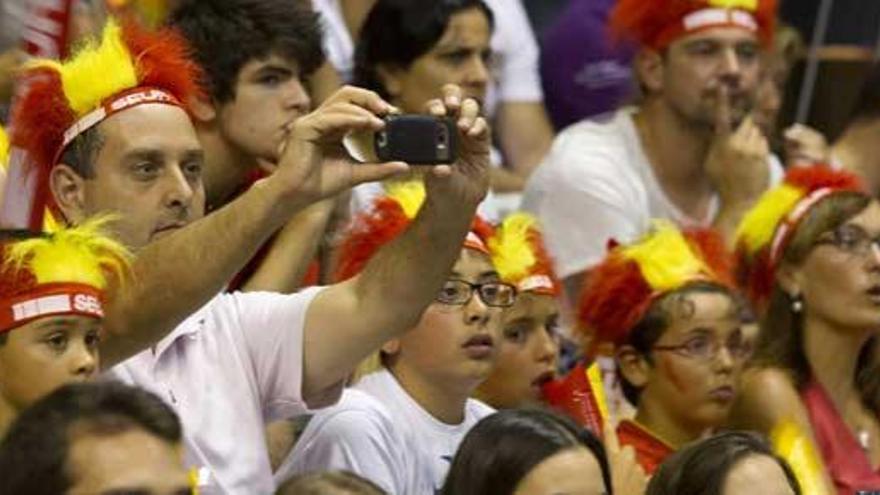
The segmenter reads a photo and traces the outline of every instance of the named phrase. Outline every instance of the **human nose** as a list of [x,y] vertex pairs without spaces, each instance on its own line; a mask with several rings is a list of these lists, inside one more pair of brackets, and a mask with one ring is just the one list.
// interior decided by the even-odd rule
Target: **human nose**
[[535,357],[537,362],[555,365],[559,350],[559,346],[557,340],[548,332],[543,328],[536,332]]
[[180,167],[172,167],[170,174],[165,178],[163,201],[168,208],[187,210],[190,208],[195,193],[194,186]]
[[468,324],[485,324],[489,321],[490,315],[490,309],[483,300],[481,295],[479,293],[478,287],[471,287],[471,296],[464,309],[465,322]]
[[89,378],[94,375],[98,367],[99,358],[97,349],[91,348],[86,342],[80,342],[73,350],[71,365],[73,374],[78,377],[85,379]]
[[293,78],[290,83],[289,86],[284,94],[284,104],[286,109],[293,110],[302,113],[307,113],[311,107],[311,100],[309,95],[302,83],[298,78]]

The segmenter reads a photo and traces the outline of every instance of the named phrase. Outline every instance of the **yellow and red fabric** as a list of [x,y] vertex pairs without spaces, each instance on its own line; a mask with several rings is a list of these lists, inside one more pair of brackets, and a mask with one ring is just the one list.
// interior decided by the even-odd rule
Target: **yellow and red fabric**
[[736,248],[737,276],[747,295],[759,308],[765,305],[769,298],[775,282],[775,271],[800,223],[814,207],[828,197],[841,193],[854,193],[867,194],[865,187],[857,176],[849,172],[832,169],[824,164],[808,167],[798,167],[789,169],[782,183],[764,193],[756,204],[743,218],[736,232]]
[[74,315],[102,318],[106,290],[111,281],[121,282],[127,273],[130,254],[122,245],[104,235],[101,230],[105,220],[89,221],[81,226],[18,240],[10,239],[0,243],[0,333],[6,332],[35,320],[51,316]]
[[708,229],[681,231],[668,221],[656,221],[652,230],[634,244],[613,246],[604,260],[594,269],[590,271],[578,307],[579,330],[595,337],[598,343],[607,342],[617,345],[626,343],[632,329],[644,316],[653,302],[664,295],[698,282],[707,282],[734,290],[735,285],[732,274],[732,259],[720,234]]
[[[339,250],[334,277],[335,281],[342,281],[356,276],[381,247],[392,241],[406,229],[421,209],[426,195],[424,185],[421,181],[392,182],[386,186],[387,194],[375,200],[371,209],[361,213],[352,220],[347,234]],[[463,247],[491,255],[487,245],[494,232],[492,226],[477,215],[474,219],[471,229],[463,243]]]
[[13,161],[13,167],[19,162],[27,169],[21,173],[10,173],[10,177],[30,177],[36,188],[27,200],[28,228],[41,229],[47,208],[52,215],[60,215],[48,187],[48,177],[64,150],[75,137],[116,113],[142,104],[159,103],[183,107],[202,93],[199,83],[201,72],[197,65],[189,59],[189,47],[181,35],[169,29],[153,32],[146,30],[130,20],[119,22],[111,18],[105,27],[100,41],[87,43],[65,63],[50,59],[37,59],[26,63],[22,77],[22,89],[12,110],[11,145],[26,154],[26,160]]
[[519,292],[531,292],[544,295],[557,296],[561,293],[561,287],[552,269],[552,263],[544,246],[537,220],[531,215],[524,213],[513,213],[504,219],[496,228],[493,237],[489,239],[488,246],[493,262],[502,280],[515,286]]
[[755,33],[763,43],[769,45],[772,41],[775,24],[777,0],[618,0],[610,16],[610,26],[613,34],[618,38],[631,39],[643,46],[661,50],[679,38],[708,29],[722,27],[734,27]]
[[675,449],[645,427],[632,420],[622,420],[617,426],[617,433],[621,446],[631,446],[636,453],[636,460],[647,476],[651,476],[656,471],[666,458],[674,453]]

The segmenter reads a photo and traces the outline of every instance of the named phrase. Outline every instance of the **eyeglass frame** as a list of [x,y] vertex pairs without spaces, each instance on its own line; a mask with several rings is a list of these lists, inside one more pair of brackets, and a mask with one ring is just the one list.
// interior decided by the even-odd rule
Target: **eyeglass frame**
[[[721,348],[724,347],[732,359],[737,362],[745,362],[754,354],[754,347],[744,336],[740,328],[736,332],[739,336],[744,348],[748,350],[742,355],[738,355],[730,346],[730,342],[734,335],[729,336],[727,341],[722,343],[721,339],[698,336],[691,337],[683,343],[676,345],[661,346],[655,345],[651,347],[651,351],[674,352],[681,356],[709,363],[715,361],[720,354]],[[700,355],[688,350],[688,344],[700,338],[708,338],[711,342],[710,353],[704,356]]]
[[[453,302],[441,301],[439,298],[439,290],[435,300],[438,303],[450,306],[465,306],[473,299],[474,293],[478,293],[482,303],[489,307],[500,308],[508,308],[514,305],[518,295],[518,291],[514,285],[500,281],[496,281],[481,283],[472,283],[465,280],[457,279],[449,279],[444,282],[444,285],[448,283],[456,283],[463,284],[468,287],[468,294],[467,298],[460,302]],[[504,305],[490,304],[484,297],[481,289],[486,286],[503,286],[509,288],[513,296],[510,304]]]
[[[871,238],[866,231],[860,226],[853,224],[843,224],[832,230],[819,236],[819,238],[813,242],[814,246],[827,245],[835,247],[842,252],[863,258],[871,254],[871,248],[875,247],[880,254],[880,235]],[[859,244],[849,247],[840,238],[843,234],[841,230],[845,228],[850,231],[859,232],[859,238],[854,241]],[[828,234],[833,238],[827,238]]]

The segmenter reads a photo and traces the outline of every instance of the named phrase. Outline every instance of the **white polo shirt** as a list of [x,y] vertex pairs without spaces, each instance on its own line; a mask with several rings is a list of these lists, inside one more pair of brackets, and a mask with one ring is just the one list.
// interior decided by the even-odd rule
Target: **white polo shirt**
[[270,494],[275,488],[265,439],[265,424],[276,419],[287,418],[309,412],[302,398],[303,334],[306,310],[322,288],[311,288],[293,295],[262,293],[220,294],[186,320],[152,349],[140,353],[108,371],[107,375],[126,383],[144,388],[162,397],[177,412],[183,427],[186,466],[200,469],[200,491],[203,495],[222,494]]
[[472,398],[466,401],[463,421],[458,424],[447,424],[438,420],[420,406],[406,391],[389,371],[384,370],[365,376],[353,387],[346,390],[338,404],[315,414],[299,438],[293,450],[277,472],[276,477],[280,484],[297,474],[329,470],[346,470],[357,474],[373,482],[390,494],[401,495],[435,495],[442,487],[452,460],[463,438],[480,419],[494,413],[494,409]]

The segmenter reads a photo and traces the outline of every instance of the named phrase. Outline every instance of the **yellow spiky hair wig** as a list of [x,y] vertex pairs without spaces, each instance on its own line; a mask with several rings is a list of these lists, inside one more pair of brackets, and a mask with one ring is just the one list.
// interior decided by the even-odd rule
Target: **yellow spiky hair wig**
[[751,300],[760,307],[766,302],[770,295],[775,281],[775,269],[800,222],[815,205],[832,195],[839,193],[856,193],[865,194],[865,190],[859,178],[852,173],[834,170],[821,164],[809,167],[797,167],[789,169],[783,183],[767,191],[743,218],[736,232],[737,279]]
[[28,62],[22,75],[22,92],[16,99],[12,112],[11,144],[26,153],[28,172],[36,175],[37,188],[31,201],[29,228],[39,230],[46,207],[55,215],[61,215],[48,188],[49,174],[66,148],[78,136],[114,113],[144,103],[163,103],[184,107],[203,93],[199,85],[201,71],[189,57],[189,48],[182,36],[170,28],[155,32],[147,31],[129,19],[120,23],[111,17],[105,26],[100,41],[93,40],[86,43],[67,61],[39,59]]
[[581,296],[578,313],[582,331],[594,332],[601,342],[624,343],[633,327],[640,321],[653,302],[664,295],[698,282],[710,283],[733,290],[731,259],[719,234],[711,230],[704,229],[681,232],[668,221],[657,221],[651,231],[632,245],[614,247],[606,257],[589,275],[586,286]]
[[[99,305],[104,298],[104,292],[112,281],[121,282],[126,276],[131,256],[123,246],[105,235],[103,230],[108,220],[104,218],[90,221],[76,227],[19,239],[11,237],[0,245],[0,332],[19,326],[33,319],[49,315],[87,313],[93,316],[101,316],[97,312],[77,311],[76,297],[88,297],[91,305]],[[67,306],[59,305],[59,297],[62,302],[71,302]]]
[[521,293],[529,291],[551,295],[559,295],[560,287],[552,268],[552,264],[544,247],[537,219],[526,213],[518,212],[507,216],[495,230],[495,233],[487,244],[495,267],[503,281],[515,285]]

